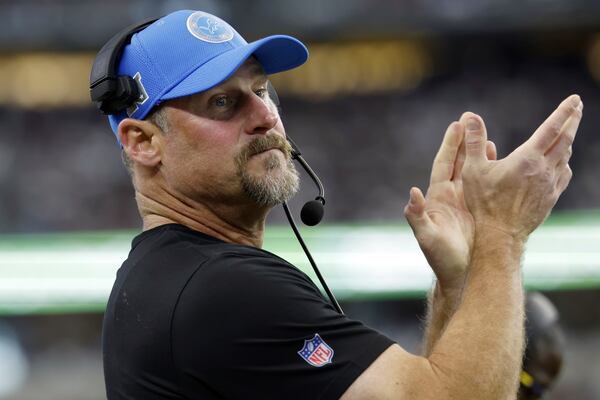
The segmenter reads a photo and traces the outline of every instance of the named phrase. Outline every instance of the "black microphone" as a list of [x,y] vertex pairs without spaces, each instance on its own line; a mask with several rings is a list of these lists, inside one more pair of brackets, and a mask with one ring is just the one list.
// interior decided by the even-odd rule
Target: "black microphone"
[[315,199],[304,204],[300,214],[302,222],[306,225],[310,226],[314,226],[321,222],[324,214],[324,207],[325,203],[324,192],[324,188],[319,178],[303,158],[299,149],[292,139],[288,135],[287,139],[290,143],[292,147],[292,151],[291,155],[294,160],[298,161],[303,168],[311,178],[316,185],[319,191],[319,195]]
[[301,210],[300,217],[301,215],[301,219],[305,225],[312,226],[316,225],[322,220],[324,213],[324,199],[320,198],[319,199],[313,200],[306,203]]

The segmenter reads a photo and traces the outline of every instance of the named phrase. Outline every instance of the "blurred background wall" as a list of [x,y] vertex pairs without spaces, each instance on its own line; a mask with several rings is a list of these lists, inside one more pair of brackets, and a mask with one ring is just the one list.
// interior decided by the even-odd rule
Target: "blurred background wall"
[[[220,15],[249,40],[273,33],[293,34],[307,43],[312,56],[307,65],[272,78],[281,96],[285,126],[325,184],[328,196],[326,223],[401,221],[410,186],[426,188],[431,162],[447,125],[468,110],[481,114],[502,158],[527,138],[564,97],[578,92],[586,107],[572,156],[573,181],[557,205],[558,210],[588,210],[600,208],[600,112],[600,2],[589,0],[451,0],[313,0],[247,1],[36,0],[2,1],[0,5],[0,231],[4,234],[100,230],[141,229],[132,189],[109,125],[89,101],[88,76],[95,53],[115,32],[137,21],[184,8],[199,9]],[[4,381],[6,399],[104,399],[100,354],[101,313],[6,315],[0,322],[0,381]],[[567,333],[568,354],[565,369],[550,399],[600,399],[599,331],[598,290],[549,292],[559,310]],[[344,304],[349,314],[380,328],[409,349],[417,350],[423,299],[351,302]],[[292,204],[296,209],[314,193],[307,180],[305,187]],[[283,212],[274,209],[269,223],[284,224]],[[2,367],[13,372],[3,376]]]

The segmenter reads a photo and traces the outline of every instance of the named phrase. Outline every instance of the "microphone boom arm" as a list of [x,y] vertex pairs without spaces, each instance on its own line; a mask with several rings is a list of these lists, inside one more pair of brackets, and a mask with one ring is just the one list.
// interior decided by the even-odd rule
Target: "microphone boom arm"
[[317,186],[319,191],[319,195],[314,199],[320,201],[322,205],[325,205],[324,190],[322,183],[318,177],[312,169],[306,162],[301,155],[300,152],[294,150],[292,153],[292,158],[299,162],[304,169],[314,182]]
[[343,311],[337,300],[329,288],[319,270],[306,245],[302,238],[291,213],[288,207],[286,202],[283,202],[282,205],[289,222],[295,235],[307,257],[321,284],[329,298],[331,303],[334,307],[340,314],[344,315]]

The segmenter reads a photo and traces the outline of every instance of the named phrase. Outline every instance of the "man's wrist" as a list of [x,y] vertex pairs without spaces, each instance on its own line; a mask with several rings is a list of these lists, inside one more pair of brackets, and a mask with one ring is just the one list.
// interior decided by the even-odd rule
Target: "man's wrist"
[[[491,257],[496,258],[500,257],[505,259],[507,257],[520,265],[520,260],[524,251],[527,235],[515,234],[494,226],[482,224],[476,224],[472,256],[472,260],[477,259]],[[476,267],[476,265],[471,265],[471,267]]]
[[493,239],[501,243],[524,246],[527,240],[528,236],[523,230],[513,229],[508,228],[496,223],[490,222],[475,222],[475,238],[479,237],[479,238],[483,237]]

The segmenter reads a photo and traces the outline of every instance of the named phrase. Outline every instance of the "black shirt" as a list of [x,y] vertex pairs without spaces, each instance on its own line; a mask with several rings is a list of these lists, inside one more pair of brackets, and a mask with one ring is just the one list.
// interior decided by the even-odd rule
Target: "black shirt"
[[358,322],[338,314],[308,277],[295,267],[271,253],[257,248],[227,243],[176,224],[169,224],[143,232],[133,240],[131,253],[118,272],[105,314],[103,332],[103,355],[106,387],[109,400],[124,399],[151,400],[160,399],[338,399],[352,383],[393,341]]

